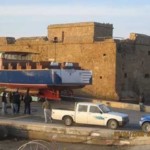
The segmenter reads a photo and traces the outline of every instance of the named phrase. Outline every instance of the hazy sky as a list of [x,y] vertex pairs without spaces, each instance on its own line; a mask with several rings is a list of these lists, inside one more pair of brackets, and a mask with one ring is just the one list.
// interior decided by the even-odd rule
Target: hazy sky
[[127,38],[131,32],[140,33],[150,35],[150,0],[0,0],[0,36],[12,36],[16,38],[26,36],[47,36],[47,26],[51,24],[65,23],[84,22],[88,22],[88,21],[92,22],[109,23],[114,25],[113,35],[115,37],[120,37]]

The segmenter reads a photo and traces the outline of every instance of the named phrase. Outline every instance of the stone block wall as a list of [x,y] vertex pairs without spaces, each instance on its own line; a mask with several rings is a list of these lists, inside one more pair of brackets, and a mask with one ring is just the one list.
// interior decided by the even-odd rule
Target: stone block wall
[[92,22],[87,22],[87,23],[63,24],[53,25],[49,25],[48,28],[48,39],[53,42],[55,37],[57,37],[58,41],[58,42],[69,43],[85,43],[92,42],[96,40],[101,40],[101,38],[110,37],[112,37],[112,30],[113,28],[111,24],[104,24]]
[[14,44],[15,42],[15,38],[13,37],[0,37],[0,45]]
[[[116,69],[116,43],[112,40],[105,40],[107,41],[91,43],[83,44],[64,44],[58,43],[56,46],[56,55],[57,53],[56,59],[58,62],[62,62],[66,61],[71,62],[79,62],[80,66],[85,69],[89,69],[93,71],[93,82],[92,86],[88,86],[84,88],[85,93],[89,93],[88,94],[93,96],[107,98],[116,99],[117,97],[115,85],[116,77],[115,73]],[[54,58],[54,45],[50,45],[48,50],[49,54],[48,55],[50,59]]]
[[142,34],[135,33],[131,33],[130,36],[130,40],[132,40],[136,42],[138,44],[144,44],[147,45],[145,44],[150,45],[150,36]]
[[[3,49],[7,48],[7,50],[18,50],[38,52],[39,56],[38,55],[32,58],[37,61],[46,60],[54,60],[55,56],[57,62],[78,62],[81,67],[85,69],[88,69],[93,71],[93,85],[89,86],[86,86],[83,90],[82,95],[98,97],[99,98],[105,98],[116,99],[117,97],[115,85],[115,71],[116,63],[115,65],[116,57],[116,44],[114,40],[107,40],[100,42],[89,43],[79,44],[72,43],[68,44],[58,43],[53,43],[49,42],[49,43],[46,41],[42,43],[38,43],[34,44],[31,41],[29,47],[29,43],[24,44],[20,43],[16,40],[16,44],[4,46],[0,46],[0,50]],[[56,51],[56,57],[55,55],[55,49]]]
[[130,33],[130,38],[127,40],[125,40],[119,41],[118,45],[117,56],[117,71],[115,72],[118,72],[117,83],[121,87],[117,90],[120,93],[122,98],[137,98],[138,100],[139,95],[143,92],[145,95],[147,99],[149,99],[150,93],[150,68],[149,70],[150,62],[150,45],[149,40],[150,42],[150,37],[146,35],[132,33],[131,35]]
[[99,41],[105,39],[114,37],[113,36],[113,25],[111,24],[105,24],[95,23],[94,30],[94,41]]

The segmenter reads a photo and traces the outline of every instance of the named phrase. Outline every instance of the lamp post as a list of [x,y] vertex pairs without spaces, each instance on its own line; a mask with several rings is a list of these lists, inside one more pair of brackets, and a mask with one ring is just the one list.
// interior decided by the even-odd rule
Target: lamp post
[[56,50],[56,43],[58,43],[58,37],[54,37],[53,43],[55,44],[55,56],[54,60],[56,63],[56,55],[57,57]]

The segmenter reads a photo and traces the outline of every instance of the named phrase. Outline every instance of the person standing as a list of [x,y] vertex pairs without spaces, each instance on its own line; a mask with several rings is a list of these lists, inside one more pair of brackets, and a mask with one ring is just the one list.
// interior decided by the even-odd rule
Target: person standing
[[4,90],[2,97],[2,114],[6,114],[7,112],[7,107],[6,104],[7,106],[7,101],[6,92]]
[[29,94],[29,90],[27,90],[27,92],[25,96],[24,97],[24,105],[25,103],[24,110],[24,114],[31,114],[30,102],[31,103],[32,102],[32,98]]
[[51,111],[51,106],[48,100],[46,99],[42,105],[42,107],[44,111],[45,124],[46,122],[47,124],[49,120],[52,124]]
[[19,113],[20,111],[20,103],[21,103],[20,99],[20,95],[18,91],[18,89],[15,94],[16,101],[17,107],[17,108],[16,112]]
[[13,92],[13,101],[12,99],[13,103],[13,113],[15,114],[19,113],[20,107],[20,96],[18,92],[18,90],[15,92]]
[[11,106],[12,114],[14,113],[13,100],[13,96],[12,92],[9,92],[9,101]]
[[140,111],[143,112],[144,112],[144,109],[145,97],[143,92],[140,96],[139,101]]

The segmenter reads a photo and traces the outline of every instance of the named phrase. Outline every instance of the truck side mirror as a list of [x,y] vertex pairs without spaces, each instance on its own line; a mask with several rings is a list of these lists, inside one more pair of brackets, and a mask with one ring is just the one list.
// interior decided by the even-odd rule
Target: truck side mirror
[[100,114],[104,113],[100,110],[100,112],[99,110]]

